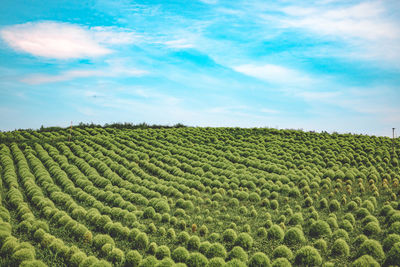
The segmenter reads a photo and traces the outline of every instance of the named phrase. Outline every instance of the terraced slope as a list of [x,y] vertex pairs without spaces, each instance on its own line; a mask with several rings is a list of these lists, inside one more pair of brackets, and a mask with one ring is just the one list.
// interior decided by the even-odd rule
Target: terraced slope
[[0,266],[7,266],[190,266],[307,266],[364,266],[397,265],[400,261],[399,149],[400,143],[387,138],[356,135],[321,134],[298,131],[265,129],[215,128],[123,129],[107,128],[75,128],[70,142],[68,130],[44,132],[24,131],[0,133],[1,206],[0,211]]

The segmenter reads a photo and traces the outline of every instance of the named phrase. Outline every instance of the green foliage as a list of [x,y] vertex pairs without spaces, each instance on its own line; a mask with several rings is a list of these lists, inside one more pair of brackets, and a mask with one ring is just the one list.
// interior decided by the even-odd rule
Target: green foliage
[[241,247],[245,250],[249,250],[253,245],[254,242],[252,237],[249,234],[245,233],[240,233],[237,238],[235,244],[236,246],[240,246]]
[[385,261],[385,265],[388,266],[392,265],[396,265],[400,263],[400,242],[396,242],[391,248],[387,254],[386,260]]
[[292,266],[289,260],[285,258],[279,258],[275,259],[272,263],[272,267],[290,267]]
[[187,266],[190,267],[202,267],[207,266],[208,262],[207,258],[202,254],[197,252],[193,252],[192,254],[191,252],[186,262]]
[[127,252],[125,257],[126,259],[126,265],[129,266],[135,267],[140,265],[141,261],[142,261],[142,257],[140,253],[136,250],[131,250]]
[[162,245],[160,246],[156,249],[155,254],[156,258],[159,260],[166,258],[169,258],[171,255],[169,247],[165,246],[166,245]]
[[307,246],[300,248],[297,252],[295,258],[294,263],[299,266],[317,266],[322,264],[322,259],[318,251],[318,250],[313,247],[309,246]]
[[225,263],[224,259],[219,257],[215,257],[215,258],[210,259],[208,264],[207,267],[216,267],[225,266],[226,263]]
[[206,253],[206,255],[208,258],[219,257],[225,259],[227,255],[227,253],[224,246],[222,244],[218,243],[213,243],[208,249]]
[[181,262],[185,263],[189,256],[189,253],[186,248],[182,247],[177,247],[172,253],[171,258],[176,262]]
[[284,236],[284,232],[280,226],[275,224],[276,225],[272,225],[270,229],[267,231],[267,235],[268,239],[272,240],[273,241],[277,241],[279,242],[283,240]]
[[368,239],[363,242],[360,247],[357,255],[360,256],[365,255],[369,255],[371,256],[378,261],[382,261],[380,260],[384,259],[385,255],[382,248],[381,244],[377,241],[376,240]]
[[276,259],[277,258],[285,258],[289,260],[292,260],[293,258],[293,254],[291,250],[286,246],[285,245],[281,245],[277,247],[276,247],[273,252],[272,254],[272,258]]
[[400,235],[396,234],[390,234],[384,239],[383,244],[383,249],[386,253],[387,252],[391,249],[394,244],[400,242]]
[[336,239],[332,246],[331,254],[335,257],[345,257],[349,256],[350,252],[350,249],[347,243],[344,239],[340,238],[338,239]]
[[363,255],[354,261],[351,266],[354,267],[366,267],[364,266],[373,267],[380,267],[380,265],[374,258],[369,255]]
[[325,236],[330,237],[332,233],[331,229],[328,223],[322,220],[318,220],[312,224],[309,232],[310,236],[317,238],[323,237]]
[[197,236],[191,236],[187,242],[187,248],[190,250],[198,250],[200,246],[200,238]]
[[304,243],[306,240],[304,236],[304,234],[302,230],[296,227],[292,227],[285,233],[284,237],[283,242],[288,245],[295,245]]
[[250,267],[266,267],[271,266],[270,259],[264,253],[260,252],[256,252],[249,260],[248,265]]
[[229,253],[228,258],[229,260],[236,259],[237,259],[243,262],[247,262],[248,258],[248,254],[246,252],[243,248],[239,246],[236,246],[232,248],[232,249]]
[[142,232],[137,235],[135,240],[135,244],[138,249],[146,249],[149,244],[149,240],[147,234]]

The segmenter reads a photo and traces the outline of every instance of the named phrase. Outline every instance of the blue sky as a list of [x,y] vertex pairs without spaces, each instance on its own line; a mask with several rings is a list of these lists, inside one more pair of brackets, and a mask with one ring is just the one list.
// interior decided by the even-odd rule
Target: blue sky
[[186,1],[62,1],[3,0],[0,9],[0,125],[1,131],[44,126],[66,126],[71,123],[88,122],[100,123],[121,122],[168,124],[182,123],[194,126],[274,127],[334,132],[332,131],[380,135],[391,135],[391,127],[400,128],[400,3],[396,1],[334,1],[330,0],[312,1],[222,1],[216,0]]

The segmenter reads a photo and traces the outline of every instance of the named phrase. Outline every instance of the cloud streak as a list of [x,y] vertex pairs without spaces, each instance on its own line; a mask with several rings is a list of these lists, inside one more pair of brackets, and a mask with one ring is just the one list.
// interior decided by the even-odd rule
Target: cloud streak
[[129,44],[134,42],[134,34],[129,31],[113,27],[96,27],[88,28],[73,24],[50,21],[43,21],[39,22],[30,22],[22,24],[8,26],[1,29],[0,34],[3,40],[16,51],[27,53],[35,56],[62,60],[84,58],[90,58],[104,56],[113,52],[113,50],[106,46],[114,45]]

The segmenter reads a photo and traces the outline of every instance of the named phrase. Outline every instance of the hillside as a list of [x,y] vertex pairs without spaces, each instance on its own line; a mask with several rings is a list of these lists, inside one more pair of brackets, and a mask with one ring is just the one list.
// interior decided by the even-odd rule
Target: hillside
[[0,133],[1,206],[0,211],[0,266],[171,266],[248,266],[347,266],[388,266],[400,263],[400,212],[399,191],[400,167],[399,163],[400,141],[387,138],[361,135],[317,133],[291,130],[226,128],[193,128],[189,127],[120,129],[113,127],[77,127],[72,129],[72,139],[68,128],[43,131],[19,131]]

